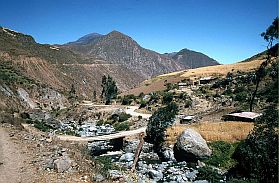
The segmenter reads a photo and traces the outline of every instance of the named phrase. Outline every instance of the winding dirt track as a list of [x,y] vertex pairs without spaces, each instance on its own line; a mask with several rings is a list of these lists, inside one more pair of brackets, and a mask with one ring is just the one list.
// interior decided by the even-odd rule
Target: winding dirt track
[[20,146],[14,143],[8,132],[4,128],[0,127],[0,183],[23,183],[32,182],[33,177],[30,169],[26,168],[28,167],[27,162],[27,158],[21,150]]

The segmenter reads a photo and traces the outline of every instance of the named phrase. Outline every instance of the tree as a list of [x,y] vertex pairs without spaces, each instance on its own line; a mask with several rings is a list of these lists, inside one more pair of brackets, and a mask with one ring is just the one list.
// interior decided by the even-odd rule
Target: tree
[[267,57],[265,61],[263,62],[262,63],[259,68],[256,72],[256,87],[253,93],[252,94],[250,102],[250,109],[251,113],[253,109],[253,104],[258,90],[259,84],[266,74],[265,69],[271,62],[271,57],[272,53],[271,49],[273,45],[273,41],[278,39],[278,18],[279,17],[275,18],[271,25],[268,27],[266,31],[261,34],[262,37],[268,42],[267,49]]
[[238,164],[235,169],[237,173],[249,178],[256,179],[260,182],[265,182],[274,183],[278,181],[278,110],[276,110],[276,106],[269,106],[265,111],[262,117],[257,121],[255,126],[252,132],[248,135],[247,139],[240,143],[233,154],[233,158],[237,160]]
[[109,104],[111,103],[111,99],[112,99],[116,98],[118,90],[117,85],[116,87],[116,83],[112,78],[112,77],[104,75],[102,78],[102,89],[103,87],[101,95],[102,100],[106,103],[104,104]]
[[150,118],[147,127],[145,140],[150,143],[154,144],[154,149],[158,154],[160,157],[161,151],[159,150],[161,150],[164,144],[165,130],[174,123],[174,118],[178,111],[178,107],[174,102],[170,102],[166,107],[160,108],[156,111],[154,113]]
[[92,95],[93,101],[96,101],[97,97],[96,90],[93,91],[93,97]]

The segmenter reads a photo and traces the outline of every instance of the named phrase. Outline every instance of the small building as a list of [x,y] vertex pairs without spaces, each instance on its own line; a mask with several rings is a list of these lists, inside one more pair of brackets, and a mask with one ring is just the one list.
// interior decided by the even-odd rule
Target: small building
[[180,82],[179,84],[178,82],[178,86],[179,90],[185,90],[187,88],[188,84],[189,83],[184,82]]
[[186,115],[178,115],[177,117],[179,120],[180,124],[190,124],[194,118],[196,116]]
[[262,115],[261,113],[249,112],[238,112],[240,113],[235,113],[227,114],[223,116],[223,120],[228,121],[237,121],[250,122],[254,122],[256,119]]
[[217,78],[210,76],[208,77],[204,77],[199,79],[199,83],[202,84],[208,84],[215,80]]

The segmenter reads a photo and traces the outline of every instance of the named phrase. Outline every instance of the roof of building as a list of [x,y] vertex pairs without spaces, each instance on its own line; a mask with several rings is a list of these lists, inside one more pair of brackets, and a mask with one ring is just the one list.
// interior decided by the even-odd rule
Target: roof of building
[[226,116],[238,117],[250,119],[254,119],[262,115],[261,113],[249,112],[242,112],[238,113],[233,113],[225,115]]
[[214,77],[210,76],[209,77],[205,77],[199,79],[201,80],[211,80],[216,79]]
[[182,83],[178,83],[178,86],[184,86],[189,84],[185,83],[181,82]]

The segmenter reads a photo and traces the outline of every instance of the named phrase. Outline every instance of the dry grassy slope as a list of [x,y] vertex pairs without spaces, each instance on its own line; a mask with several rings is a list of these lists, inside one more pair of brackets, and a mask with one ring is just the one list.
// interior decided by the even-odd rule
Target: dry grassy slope
[[199,78],[209,76],[214,76],[225,77],[228,72],[236,73],[237,71],[246,72],[254,71],[263,61],[264,60],[252,60],[254,61],[247,62],[243,62],[232,64],[220,65],[204,67],[199,68],[195,69],[191,69],[177,72],[173,72],[171,73],[158,76],[149,80],[144,81],[140,86],[133,89],[124,93],[125,94],[133,94],[137,95],[142,92],[146,93],[150,93],[150,92],[163,90],[165,88],[164,84],[167,83],[176,83],[184,79],[190,78],[191,79]]

